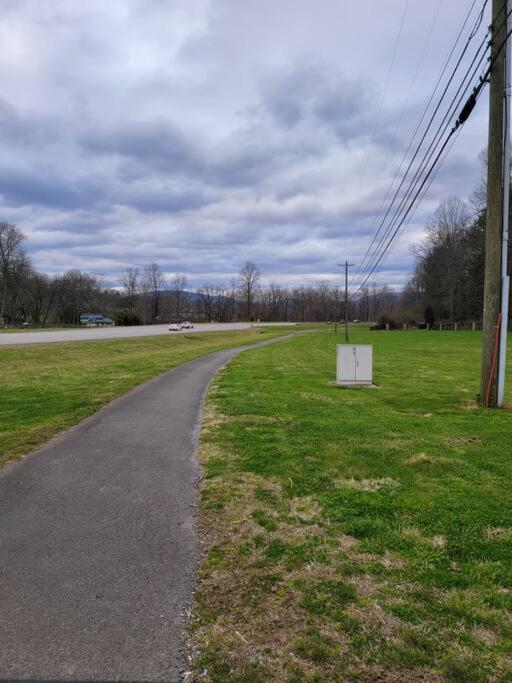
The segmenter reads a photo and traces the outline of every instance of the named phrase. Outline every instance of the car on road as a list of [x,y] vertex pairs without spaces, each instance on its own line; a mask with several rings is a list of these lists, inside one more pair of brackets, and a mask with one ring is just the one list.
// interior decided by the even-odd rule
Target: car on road
[[183,329],[193,329],[193,323],[189,321],[185,321],[181,323]]
[[182,324],[180,323],[173,323],[169,325],[169,331],[181,331],[183,328]]

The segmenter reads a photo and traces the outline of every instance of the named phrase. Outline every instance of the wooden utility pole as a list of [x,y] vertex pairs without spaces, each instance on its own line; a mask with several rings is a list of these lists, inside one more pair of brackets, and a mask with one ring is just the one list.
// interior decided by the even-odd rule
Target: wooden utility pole
[[500,49],[506,39],[507,33],[507,23],[505,19],[507,11],[507,0],[492,0],[492,34],[491,61],[499,53],[493,64],[490,76],[487,191],[487,200],[485,262],[483,329],[480,399],[482,405],[497,406],[497,359],[499,340],[499,325],[501,306],[501,243],[503,223],[503,168],[505,61],[506,49]]
[[338,289],[339,288],[335,287],[335,301],[334,330],[335,334],[337,334],[338,314]]
[[345,268],[345,304],[344,311],[345,333],[345,340],[347,344],[349,343],[348,328],[348,268],[354,266],[354,264],[350,264],[346,260],[344,264],[337,264]]

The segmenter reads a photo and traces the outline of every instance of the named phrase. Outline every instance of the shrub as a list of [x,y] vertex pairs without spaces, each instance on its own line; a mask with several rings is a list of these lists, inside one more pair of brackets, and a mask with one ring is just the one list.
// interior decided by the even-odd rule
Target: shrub
[[132,310],[128,309],[122,309],[116,312],[115,319],[116,325],[126,326],[142,325],[142,320],[138,313]]
[[395,320],[387,314],[384,313],[378,316],[377,324],[371,327],[372,330],[383,330],[387,329],[388,324],[390,329],[398,329],[398,326]]

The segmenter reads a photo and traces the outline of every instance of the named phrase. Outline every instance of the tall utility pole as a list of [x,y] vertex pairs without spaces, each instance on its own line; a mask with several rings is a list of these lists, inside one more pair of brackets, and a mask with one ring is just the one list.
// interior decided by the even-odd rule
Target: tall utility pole
[[344,311],[345,333],[345,340],[347,344],[349,343],[348,328],[348,268],[354,266],[354,264],[350,264],[346,260],[344,264],[337,264],[340,266],[345,268],[345,304]]
[[491,58],[493,65],[490,77],[489,129],[488,150],[487,199],[483,328],[483,337],[480,400],[483,405],[495,408],[498,404],[497,360],[499,354],[500,334],[502,274],[502,241],[504,221],[504,188],[509,176],[509,169],[504,169],[504,162],[505,80],[506,49],[501,48],[507,36],[507,23],[505,19],[508,8],[509,0],[492,0],[492,35]]
[[[503,171],[504,180],[503,193],[503,221],[501,267],[502,284],[501,299],[501,310],[502,314],[500,336],[500,349],[498,361],[497,400],[497,406],[502,407],[504,403],[507,343],[510,279],[508,273],[509,223],[510,213],[509,209],[510,199],[510,158],[511,154],[510,141],[510,131],[511,113],[510,109],[511,99],[511,55],[512,51],[510,38],[508,38],[505,50],[505,75],[504,98],[504,138]],[[510,32],[512,27],[512,19],[508,14],[512,9],[512,1],[508,0],[506,9],[508,18],[506,24],[507,36]]]

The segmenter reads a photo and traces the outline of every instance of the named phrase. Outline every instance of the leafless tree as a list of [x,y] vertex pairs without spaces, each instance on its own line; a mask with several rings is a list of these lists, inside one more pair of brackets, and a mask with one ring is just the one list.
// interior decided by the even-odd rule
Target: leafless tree
[[197,292],[200,299],[203,311],[203,315],[207,322],[211,322],[213,315],[215,300],[215,285],[209,284],[204,284]]
[[26,321],[27,315],[28,314],[26,292],[28,283],[34,273],[28,258],[22,251],[17,257],[13,259],[9,270],[8,283],[8,287],[10,295],[9,307],[6,307],[5,314],[9,308],[10,313],[9,318],[12,323],[19,321]]
[[182,316],[185,298],[185,291],[188,283],[185,275],[178,273],[173,277],[172,284],[172,291],[174,302],[174,307],[176,320],[179,322]]
[[286,289],[276,283],[270,283],[266,292],[266,307],[268,311],[267,315],[272,321],[286,320],[287,313],[286,308],[288,293]]
[[478,214],[486,209],[487,203],[487,149],[483,149],[478,156],[480,167],[480,177],[476,187],[473,191],[471,197],[471,203],[476,214]]
[[25,292],[25,296],[27,303],[28,316],[31,322],[35,325],[45,324],[55,297],[56,289],[48,276],[42,273],[32,272],[26,283]]
[[239,273],[240,279],[240,291],[241,297],[245,304],[247,319],[252,320],[253,305],[257,288],[261,278],[261,274],[257,267],[253,262],[247,261]]
[[233,287],[230,288],[229,285],[222,283],[217,283],[212,286],[212,295],[213,303],[212,312],[213,316],[217,322],[229,322],[234,316],[234,308]]
[[310,289],[305,286],[294,287],[291,293],[293,309],[292,318],[301,322],[305,322],[309,320],[308,304],[310,299]]
[[162,292],[165,286],[165,277],[161,270],[159,265],[155,262],[151,262],[145,266],[142,281],[143,290],[146,292],[150,299],[151,303],[151,322],[158,322],[160,318],[160,310],[161,306]]
[[23,257],[23,242],[25,238],[24,234],[14,225],[4,222],[0,222],[0,270],[2,289],[2,294],[0,308],[0,320],[4,321],[5,308],[8,292],[13,281],[13,269],[17,260]]
[[80,314],[87,312],[95,312],[96,295],[98,287],[96,279],[93,275],[74,269],[67,272],[55,280],[55,308],[56,306],[55,316],[58,322],[65,324],[80,324]]
[[138,267],[129,267],[120,279],[123,288],[123,292],[126,298],[129,308],[133,311],[135,308],[139,291],[139,283],[140,275]]
[[428,225],[426,239],[416,250],[416,254],[419,260],[425,264],[429,262],[428,272],[434,288],[443,290],[441,295],[450,321],[454,321],[455,303],[456,297],[460,291],[460,286],[464,280],[465,258],[464,242],[470,223],[470,215],[464,202],[457,197],[451,196],[441,202]]

